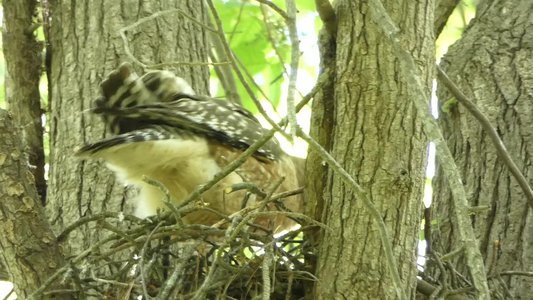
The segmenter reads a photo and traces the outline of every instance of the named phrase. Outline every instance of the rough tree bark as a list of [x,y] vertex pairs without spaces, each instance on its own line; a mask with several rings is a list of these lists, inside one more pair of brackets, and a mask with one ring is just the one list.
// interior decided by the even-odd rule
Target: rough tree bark
[[[203,2],[191,0],[185,1],[65,1],[49,1],[47,9],[50,15],[51,27],[47,30],[51,48],[51,62],[49,66],[51,135],[50,176],[47,212],[56,231],[81,217],[103,211],[121,211],[130,212],[128,198],[121,183],[115,180],[102,164],[77,160],[73,155],[76,148],[91,140],[96,140],[104,136],[103,127],[99,118],[88,113],[100,91],[98,84],[108,72],[124,61],[132,61],[126,54],[119,30],[155,13],[172,9],[177,9],[204,24],[207,14]],[[206,35],[201,27],[174,11],[140,24],[126,33],[131,52],[138,60],[148,65],[180,61],[189,62],[207,62]],[[190,67],[177,67],[173,70],[190,82],[197,92],[207,93],[208,70],[205,65]],[[70,234],[68,244],[78,249],[83,248],[102,237],[102,233],[90,224]]]
[[[5,110],[0,110],[0,167],[2,171],[0,175],[0,231],[0,251],[8,273],[10,281],[15,282],[15,292],[20,299],[24,299],[47,280],[49,276],[65,264],[64,258],[56,242],[55,237],[45,215],[35,188],[35,183],[32,175],[29,170],[28,161],[21,140],[19,139],[20,131],[15,128],[13,120]],[[72,299],[67,295],[59,295],[54,299]],[[61,288],[61,284],[52,284],[52,290]]]
[[[391,236],[399,274],[403,284],[402,289],[408,297],[414,297],[416,281],[416,251],[426,159],[426,141],[417,112],[412,102],[405,78],[398,76],[398,62],[395,58],[392,46],[371,17],[366,1],[353,1],[341,0],[335,2],[338,25],[336,45],[323,44],[323,62],[331,62],[335,67],[333,87],[314,98],[312,135],[320,141],[330,145],[331,153],[364,189],[380,212]],[[315,215],[331,229],[324,231],[318,252],[316,299],[393,299],[397,297],[375,223],[362,203],[334,172],[324,167],[314,153],[310,153],[308,177],[320,195],[307,199],[316,210]],[[429,99],[434,59],[434,38],[433,1],[389,1],[385,5],[387,10],[401,30],[401,44],[413,54],[422,71],[421,81],[426,85]]]
[[37,0],[8,0],[2,2],[4,17],[4,21],[2,33],[3,43],[3,52],[6,64],[5,87],[8,110],[12,113],[16,125],[20,126],[25,145],[29,158],[29,162],[32,166],[31,170],[34,177],[37,190],[42,199],[43,206],[46,192],[45,170],[44,172],[45,160],[43,146],[43,128],[41,119],[43,112],[40,101],[39,84],[42,68],[41,52],[43,47],[36,39],[34,31],[39,27],[36,21],[36,10]]
[[[469,98],[473,100],[487,116],[502,138],[515,162],[529,181],[533,178],[532,156],[533,150],[533,75],[530,70],[533,63],[533,23],[531,17],[533,13],[533,2],[527,0],[515,1],[497,0],[479,8],[477,16],[472,22],[461,40],[451,47],[442,64],[444,69]],[[484,259],[493,299],[529,299],[533,293],[533,280],[529,277],[504,274],[508,271],[531,271],[533,260],[533,247],[532,216],[525,195],[498,156],[493,145],[476,120],[462,107],[455,104],[446,88],[442,87],[439,91],[439,97],[445,108],[440,117],[442,128],[450,148],[454,154],[457,165],[462,169],[465,188],[471,205],[480,207],[471,217]],[[458,243],[454,231],[455,224],[448,223],[451,195],[446,181],[439,169],[434,183],[433,221],[438,223],[432,235],[432,248],[443,254],[458,249]],[[466,275],[464,265],[460,256],[451,261],[456,269]],[[429,264],[431,274],[439,273],[437,267]]]

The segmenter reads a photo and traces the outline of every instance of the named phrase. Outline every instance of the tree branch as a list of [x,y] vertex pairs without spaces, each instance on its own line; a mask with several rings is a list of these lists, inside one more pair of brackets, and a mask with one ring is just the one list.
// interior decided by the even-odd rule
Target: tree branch
[[332,6],[329,0],[315,0],[316,9],[323,23],[326,30],[331,37],[336,38],[337,30],[337,22],[336,15]]
[[299,59],[300,55],[298,34],[297,30],[296,21],[296,6],[293,0],[286,0],[287,14],[289,18],[286,21],[289,33],[289,37],[291,44],[291,61],[290,66],[291,68],[289,78],[287,100],[287,116],[290,127],[292,137],[296,134],[297,126],[294,98],[295,97],[296,85],[298,70]]

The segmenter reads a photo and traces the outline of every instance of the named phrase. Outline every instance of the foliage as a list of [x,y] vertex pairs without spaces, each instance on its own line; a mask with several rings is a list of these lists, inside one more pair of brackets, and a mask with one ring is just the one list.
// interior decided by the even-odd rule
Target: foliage
[[476,12],[476,0],[462,0],[450,16],[446,25],[442,32],[436,41],[436,57],[439,58],[443,56],[446,52],[449,46],[453,44],[456,41],[460,39],[468,24],[474,17]]
[[[282,99],[291,48],[288,39],[288,34],[284,19],[268,8],[262,8],[257,1],[249,1],[231,0],[227,1],[217,0],[215,4],[220,16],[226,36],[232,50],[250,77],[249,79],[254,79],[258,86],[251,85],[255,95],[261,95],[275,107],[279,106]],[[310,16],[318,22],[312,1],[301,1],[297,4],[299,12],[297,18],[302,19]],[[303,61],[301,65],[302,71],[308,73],[307,77],[316,78],[315,61]],[[252,101],[247,97],[243,97],[243,106],[257,114],[257,109]],[[247,95],[246,89],[239,83],[238,88],[238,94],[242,96]],[[223,96],[221,89],[218,85],[215,89],[215,96]],[[284,1],[277,0],[272,2],[280,7],[284,7]],[[313,34],[317,34],[318,27],[312,29]]]

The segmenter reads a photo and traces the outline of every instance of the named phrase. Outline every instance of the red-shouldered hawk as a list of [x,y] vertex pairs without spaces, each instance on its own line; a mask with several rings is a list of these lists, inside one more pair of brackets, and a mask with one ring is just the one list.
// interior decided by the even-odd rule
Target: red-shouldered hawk
[[[254,142],[267,132],[250,112],[230,102],[196,95],[187,82],[168,71],[152,71],[139,78],[129,64],[122,64],[101,83],[102,95],[97,101],[93,112],[101,115],[108,129],[114,136],[83,146],[76,154],[85,159],[103,159],[119,178],[140,188],[136,214],[143,217],[155,214],[157,210],[165,208],[164,197],[160,189],[143,181],[143,175],[159,181],[168,189],[172,198],[179,204],[196,188],[212,179],[214,175],[231,162]],[[202,195],[201,200],[210,208],[227,215],[242,209],[245,192],[225,193],[225,189],[240,182],[249,182],[266,191],[282,178],[284,179],[276,193],[298,188],[297,172],[292,159],[281,150],[276,140],[270,140],[238,168]],[[184,219],[190,223],[212,224],[220,220],[220,216],[204,209],[188,214]],[[260,225],[274,229],[286,228],[292,222],[286,217],[279,215],[269,218],[259,218],[254,221]],[[292,211],[302,211],[302,195],[287,197],[283,204]],[[253,195],[244,205],[252,205],[258,201]]]

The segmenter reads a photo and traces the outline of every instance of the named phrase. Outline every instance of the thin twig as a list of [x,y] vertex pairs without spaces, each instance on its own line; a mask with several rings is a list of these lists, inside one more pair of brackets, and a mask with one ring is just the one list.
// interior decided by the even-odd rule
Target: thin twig
[[[132,284],[131,283],[127,283],[121,282],[114,280],[102,279],[104,278],[99,278],[95,275],[93,270],[91,270],[91,279],[97,282],[113,285],[124,287],[128,287]],[[150,298],[145,298],[148,299]]]
[[[209,51],[209,56],[211,61],[216,62],[222,60],[228,62],[228,64],[222,65],[215,65],[214,70],[226,94],[226,97],[229,101],[242,106],[242,101],[237,89],[237,87],[234,76],[232,70],[231,62],[229,62],[225,52],[224,48],[221,41],[215,33],[211,33],[209,41],[212,46]],[[212,19],[208,18],[209,26],[214,27],[212,23]]]
[[[214,277],[215,270],[217,269],[219,259],[222,255],[222,249],[226,248],[230,244],[227,238],[222,245],[216,250],[213,261],[209,270],[202,284],[196,291],[192,299],[195,300],[201,300],[206,298],[205,295],[210,288],[210,284]],[[236,222],[232,222],[231,226],[226,229],[225,236],[229,236],[234,227]]]
[[463,294],[474,292],[476,291],[474,287],[463,287],[465,288],[460,288],[447,291],[443,293],[443,299],[448,299],[448,296],[454,295],[458,295]]
[[229,217],[234,221],[238,221],[238,225],[232,226],[234,228],[231,233],[231,234],[227,240],[229,242],[233,241],[242,230],[246,224],[255,217],[254,213],[248,213],[254,211],[261,211],[272,201],[271,197],[275,191],[279,188],[284,178],[282,178],[275,182],[271,188],[268,192],[266,196],[262,201],[251,207],[246,207],[242,209],[236,213],[232,214]]
[[248,182],[242,182],[232,185],[226,192],[231,193],[242,190],[246,190],[253,194],[257,195],[261,198],[266,198],[267,194],[261,190],[258,186],[252,183]]
[[9,299],[12,294],[13,296],[14,290],[14,289],[13,287],[7,295],[6,293],[6,296],[2,299],[5,300]]
[[265,26],[267,37],[270,42],[284,73],[288,76],[289,74],[285,66],[284,60],[282,55],[280,51],[275,38],[273,34],[273,29],[271,23],[270,21],[269,23],[269,17],[268,12],[265,6],[261,4],[261,10],[263,17],[263,19]]
[[283,18],[286,20],[290,18],[289,15],[278,6],[272,2],[267,0],[255,0],[258,2],[267,6],[271,8],[275,11]]
[[114,233],[118,236],[123,238],[125,240],[129,241],[133,241],[133,238],[127,235],[124,231],[119,229],[118,227],[114,226],[107,222],[103,220],[99,222],[99,225],[104,229],[106,229]]
[[146,277],[144,273],[144,259],[145,253],[149,243],[150,243],[152,235],[156,232],[161,225],[163,225],[163,222],[159,222],[156,226],[149,234],[143,246],[139,255],[140,256],[139,261],[139,265],[141,281],[141,284],[144,296],[144,299],[148,300],[152,299],[151,298],[148,293],[146,285]]
[[295,105],[294,101],[298,71],[299,59],[300,55],[298,34],[296,24],[296,6],[293,0],[286,0],[287,14],[289,18],[286,21],[289,33],[289,37],[291,44],[291,61],[290,66],[291,68],[289,78],[287,100],[287,116],[290,128],[291,137],[294,137],[298,126],[296,116]]
[[[268,96],[258,83],[255,80],[253,75],[249,71],[244,64],[232,51],[233,56],[238,67],[242,70],[243,76],[246,76],[251,83],[258,91],[264,98],[268,104],[269,104],[273,111],[277,112],[276,108],[273,105],[271,101]],[[263,115],[268,122],[270,123],[268,115],[265,117],[266,112],[262,106],[258,108],[259,112]],[[288,140],[292,139],[283,130],[278,132]],[[279,126],[279,128],[286,126],[286,122],[282,125],[277,124],[273,127]],[[253,101],[256,107],[258,102],[256,103]],[[248,83],[242,84],[247,85]],[[253,99],[255,95],[251,98]]]
[[333,74],[333,72],[331,68],[326,68],[321,72],[323,73],[319,76],[315,85],[309,93],[304,96],[296,106],[295,108],[296,112],[298,112],[315,96],[317,92],[323,88],[328,82]]
[[316,9],[321,19],[328,34],[334,38],[336,38],[337,30],[337,22],[336,15],[333,8],[328,0],[315,0]]
[[150,65],[146,66],[147,70],[156,69],[160,69],[164,67],[181,66],[187,66],[192,67],[199,66],[197,67],[210,66],[223,66],[228,65],[231,63],[227,61],[217,62],[192,62],[176,61],[174,62],[169,62]]
[[[158,231],[153,234],[152,239],[162,239],[167,237],[172,236],[175,241],[193,239],[203,238],[207,236],[218,236],[223,235],[224,231],[210,227],[206,226],[192,225],[188,225],[176,232],[176,225],[170,226],[162,226]],[[121,242],[120,244],[111,246],[112,249],[107,252],[102,253],[101,256],[104,257],[133,246],[143,244],[146,239],[146,235],[140,235],[132,242]]]
[[231,173],[246,161],[246,159],[252,155],[262,146],[269,140],[271,139],[276,131],[276,128],[273,128],[255,142],[247,149],[241,154],[233,161],[226,166],[219,172],[207,183],[196,188],[178,207],[179,208],[183,207],[189,204],[193,201],[197,199],[203,193],[208,190],[221,180]]
[[528,200],[529,207],[533,209],[533,190],[525,177],[513,160],[496,130],[491,124],[490,120],[480,111],[473,101],[470,100],[449,77],[442,69],[439,65],[436,66],[438,77],[441,81],[458,101],[477,119],[490,138],[499,156],[515,178],[522,189]]
[[221,41],[226,55],[234,69],[235,73],[241,82],[243,86],[256,106],[259,111],[272,127],[277,129],[281,133],[283,132],[282,128],[271,119],[266,112],[245,79],[239,67],[235,57],[231,50],[229,45],[225,37],[221,19],[212,0],[207,0],[208,5],[210,8],[211,13],[215,22],[216,29],[217,29],[216,33]]
[[250,218],[258,217],[262,216],[283,215],[289,217],[291,217],[297,219],[305,220],[310,224],[312,224],[327,230],[331,230],[332,229],[325,224],[318,221],[302,213],[287,211],[279,211],[274,210],[270,211],[264,211],[252,212],[246,215]]
[[430,254],[433,259],[436,263],[440,272],[440,288],[435,291],[431,296],[430,298],[431,300],[435,299],[438,295],[438,294],[442,292],[446,293],[449,289],[448,274],[446,269],[441,259],[440,258],[438,253],[433,251]]
[[189,259],[193,254],[195,249],[198,244],[197,240],[191,244],[187,245],[183,251],[181,258],[179,262],[175,267],[170,277],[166,280],[164,284],[161,288],[161,291],[155,299],[162,300],[170,299],[170,295],[177,283],[180,279],[180,274],[184,273],[184,269]]
[[241,23],[242,19],[242,14],[243,16],[244,9],[247,3],[244,1],[242,1],[240,5],[239,12],[234,23],[234,25],[230,33],[228,34],[229,38],[227,40],[229,45],[230,44],[231,45],[237,31],[237,29]]
[[291,298],[292,291],[293,279],[294,279],[293,272],[289,272],[288,281],[288,285],[285,297],[285,300],[290,300]]
[[99,241],[90,248],[84,251],[74,258],[70,260],[67,264],[53,274],[36,290],[28,296],[27,300],[36,299],[40,299],[39,295],[40,296],[44,291],[47,288],[65,272],[69,270],[75,264],[85,257],[93,253],[97,249],[108,242],[116,239],[116,236],[111,236]]
[[269,243],[265,248],[265,252],[263,256],[262,271],[262,279],[263,287],[262,300],[268,300],[270,299],[271,287],[270,268],[272,264],[273,258],[273,247],[272,243]]
[[188,14],[182,10],[177,8],[178,9],[171,9],[155,13],[147,17],[141,18],[135,22],[129,25],[124,27],[119,30],[119,34],[123,41],[124,45],[124,49],[126,54],[131,60],[145,69],[147,68],[147,65],[138,60],[131,52],[128,40],[126,33],[130,30],[144,23],[155,19],[167,14],[177,13],[183,17],[187,19],[205,29],[212,32],[217,32],[214,29],[193,18],[190,14]]
[[444,255],[442,255],[440,259],[443,261],[448,261],[460,254],[463,253],[464,249],[464,247],[462,246]]
[[513,270],[509,271],[504,271],[497,274],[489,277],[489,278],[493,278],[499,276],[520,276],[533,277],[533,272],[523,271],[516,271]]
[[157,259],[158,253],[159,252],[154,252],[152,255],[151,259],[148,262],[148,263],[143,266],[140,263],[139,266],[142,269],[139,271],[139,275],[136,280],[145,280],[140,276],[145,276],[142,274],[147,274],[152,268]]
[[296,189],[278,193],[278,194],[273,195],[271,199],[274,201],[280,199],[295,195],[303,193],[304,189],[304,187],[301,187]]
[[157,180],[148,177],[143,175],[142,180],[147,183],[156,187],[164,194],[164,203],[170,210],[174,215],[176,219],[177,225],[182,228],[184,224],[180,213],[174,204],[175,201],[172,198],[169,191],[166,186]]
[[122,212],[105,212],[80,218],[75,222],[65,228],[62,233],[55,239],[59,242],[61,242],[67,237],[69,233],[81,226],[89,222],[103,220],[107,218],[115,218],[121,221],[126,220],[137,223],[142,223],[145,221],[139,218],[132,215],[123,214]]

